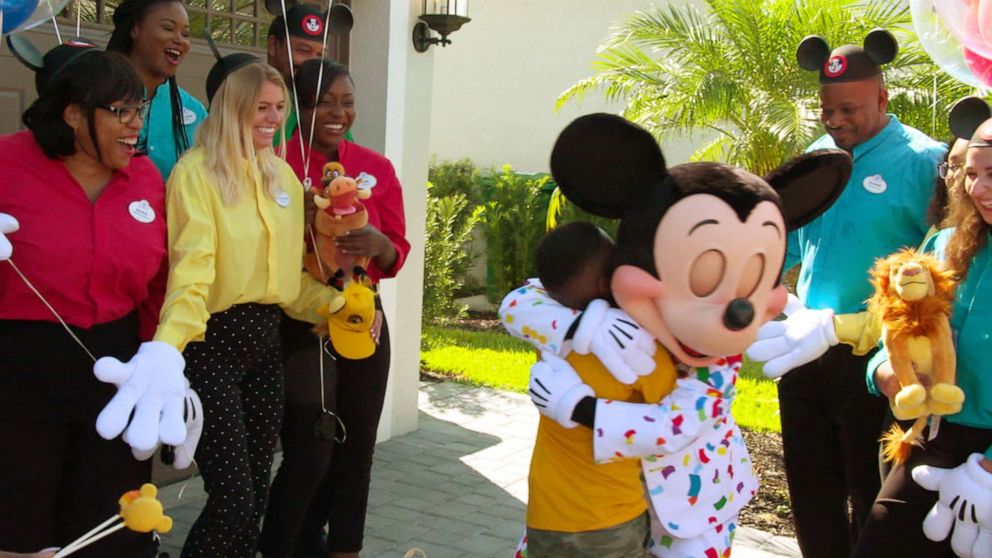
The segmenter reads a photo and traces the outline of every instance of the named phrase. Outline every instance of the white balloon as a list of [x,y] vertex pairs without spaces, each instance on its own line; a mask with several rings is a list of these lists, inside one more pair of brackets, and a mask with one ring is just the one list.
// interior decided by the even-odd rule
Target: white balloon
[[950,31],[939,16],[934,0],[910,0],[912,19],[915,31],[924,49],[938,67],[943,71],[959,81],[971,86],[985,89],[986,85],[974,75],[968,66],[964,58],[963,46]]

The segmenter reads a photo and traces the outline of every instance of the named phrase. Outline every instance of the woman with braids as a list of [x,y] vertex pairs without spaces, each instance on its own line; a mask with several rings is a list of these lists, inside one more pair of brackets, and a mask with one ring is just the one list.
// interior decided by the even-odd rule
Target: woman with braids
[[191,48],[189,18],[182,0],[123,0],[114,12],[113,19],[115,27],[107,46],[107,50],[121,52],[127,56],[144,85],[147,99],[151,102],[139,140],[139,148],[145,151],[166,180],[179,157],[193,144],[195,132],[206,116],[204,105],[177,85],[176,78],[177,70]]
[[[988,245],[992,227],[992,119],[976,126],[975,119],[991,114],[983,100],[971,98],[958,104],[951,114],[951,129],[960,138],[969,138],[961,174],[964,178],[962,195],[951,195],[947,223],[952,226],[937,233],[925,247],[941,257],[959,280],[950,323],[956,342],[957,384],[966,394],[961,411],[930,423],[923,446],[914,446],[906,462],[893,467],[874,502],[853,557],[917,556],[922,557],[992,557],[992,377],[988,373],[989,338],[992,333],[992,246]],[[901,388],[893,373],[885,347],[868,364],[867,379],[870,392],[892,395]]]

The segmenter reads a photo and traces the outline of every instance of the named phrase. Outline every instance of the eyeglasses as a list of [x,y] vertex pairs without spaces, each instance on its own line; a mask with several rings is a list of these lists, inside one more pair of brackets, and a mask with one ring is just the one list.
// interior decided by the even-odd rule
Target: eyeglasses
[[134,120],[134,118],[140,116],[141,120],[145,120],[150,104],[147,100],[137,105],[126,106],[100,105],[95,105],[99,108],[104,109],[116,115],[121,124],[128,124]]
[[938,174],[941,179],[946,179],[949,173],[952,172],[956,173],[964,167],[960,164],[952,164],[945,162],[938,165]]

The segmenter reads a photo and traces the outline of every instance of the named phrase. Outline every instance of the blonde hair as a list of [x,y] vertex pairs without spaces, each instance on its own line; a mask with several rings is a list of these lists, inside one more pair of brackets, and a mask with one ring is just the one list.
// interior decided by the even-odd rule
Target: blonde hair
[[250,173],[258,172],[268,197],[274,198],[279,190],[277,175],[285,143],[285,119],[276,132],[281,139],[279,155],[270,145],[256,151],[252,138],[252,128],[263,85],[268,82],[278,85],[282,91],[284,100],[289,103],[288,92],[282,77],[273,67],[262,63],[251,63],[231,73],[220,86],[211,103],[208,116],[197,133],[196,145],[205,149],[208,176],[214,182],[226,204],[233,205],[239,200],[246,181],[245,166],[246,161]]

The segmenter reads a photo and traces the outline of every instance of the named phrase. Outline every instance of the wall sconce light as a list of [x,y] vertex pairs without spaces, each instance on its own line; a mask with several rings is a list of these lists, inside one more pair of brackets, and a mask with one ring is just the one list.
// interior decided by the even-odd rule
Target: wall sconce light
[[[416,24],[413,31],[413,42],[416,52],[426,52],[431,45],[438,44],[443,47],[452,42],[446,37],[471,20],[468,16],[468,0],[423,0],[422,13],[419,17],[421,21]],[[430,30],[437,32],[441,37],[432,36]]]

